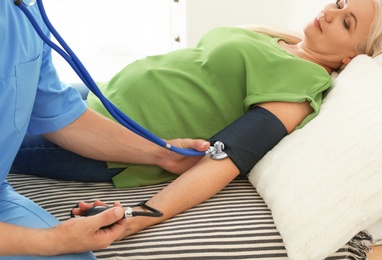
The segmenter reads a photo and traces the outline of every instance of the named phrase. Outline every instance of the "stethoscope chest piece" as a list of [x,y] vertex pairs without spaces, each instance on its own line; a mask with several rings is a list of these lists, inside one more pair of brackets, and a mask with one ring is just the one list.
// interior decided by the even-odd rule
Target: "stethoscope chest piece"
[[221,160],[227,158],[228,156],[224,151],[225,145],[224,147],[224,143],[220,141],[216,141],[214,144],[214,146],[211,146],[208,151],[208,154],[209,152],[211,158],[215,160]]
[[24,4],[28,6],[31,6],[35,4],[36,2],[36,0],[14,0],[15,5],[17,5],[17,6],[23,3]]

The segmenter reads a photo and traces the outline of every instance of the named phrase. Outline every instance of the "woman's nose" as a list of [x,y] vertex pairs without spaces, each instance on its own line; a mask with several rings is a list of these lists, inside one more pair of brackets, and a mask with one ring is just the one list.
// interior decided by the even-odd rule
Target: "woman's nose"
[[333,9],[327,9],[322,11],[322,16],[324,17],[325,21],[329,23],[332,22],[335,16],[335,14],[339,12],[341,10]]

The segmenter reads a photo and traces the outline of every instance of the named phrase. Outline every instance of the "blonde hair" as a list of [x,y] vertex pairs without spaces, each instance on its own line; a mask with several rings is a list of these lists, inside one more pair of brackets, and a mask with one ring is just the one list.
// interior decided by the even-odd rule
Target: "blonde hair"
[[374,57],[382,53],[382,0],[374,0],[375,10],[375,15],[367,38],[359,47],[359,51],[362,53],[367,55],[371,57]]

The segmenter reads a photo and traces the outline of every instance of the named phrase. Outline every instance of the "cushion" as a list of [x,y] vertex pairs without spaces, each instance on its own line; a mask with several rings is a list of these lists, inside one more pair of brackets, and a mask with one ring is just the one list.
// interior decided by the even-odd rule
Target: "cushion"
[[277,227],[284,241],[290,259],[323,259],[347,241],[361,230],[365,229],[382,218],[382,69],[371,57],[359,55],[334,79],[332,88],[324,100],[319,115],[303,128],[295,131],[286,137],[272,150],[268,152],[249,174],[249,179],[271,210]]

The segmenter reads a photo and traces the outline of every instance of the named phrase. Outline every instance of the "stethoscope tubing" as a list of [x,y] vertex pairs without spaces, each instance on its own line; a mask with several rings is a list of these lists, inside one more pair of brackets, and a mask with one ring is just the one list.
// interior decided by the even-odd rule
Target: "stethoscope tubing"
[[208,152],[201,152],[190,149],[181,148],[170,145],[137,123],[126,115],[104,96],[80,60],[50,22],[43,6],[42,0],[36,0],[37,4],[43,20],[47,27],[60,45],[60,47],[50,40],[43,32],[33,16],[27,8],[27,5],[19,4],[18,6],[28,18],[39,36],[47,45],[56,51],[59,55],[63,57],[89,89],[91,91],[96,95],[107,110],[116,120],[131,131],[148,140],[162,147],[186,156],[201,156],[206,154]]

